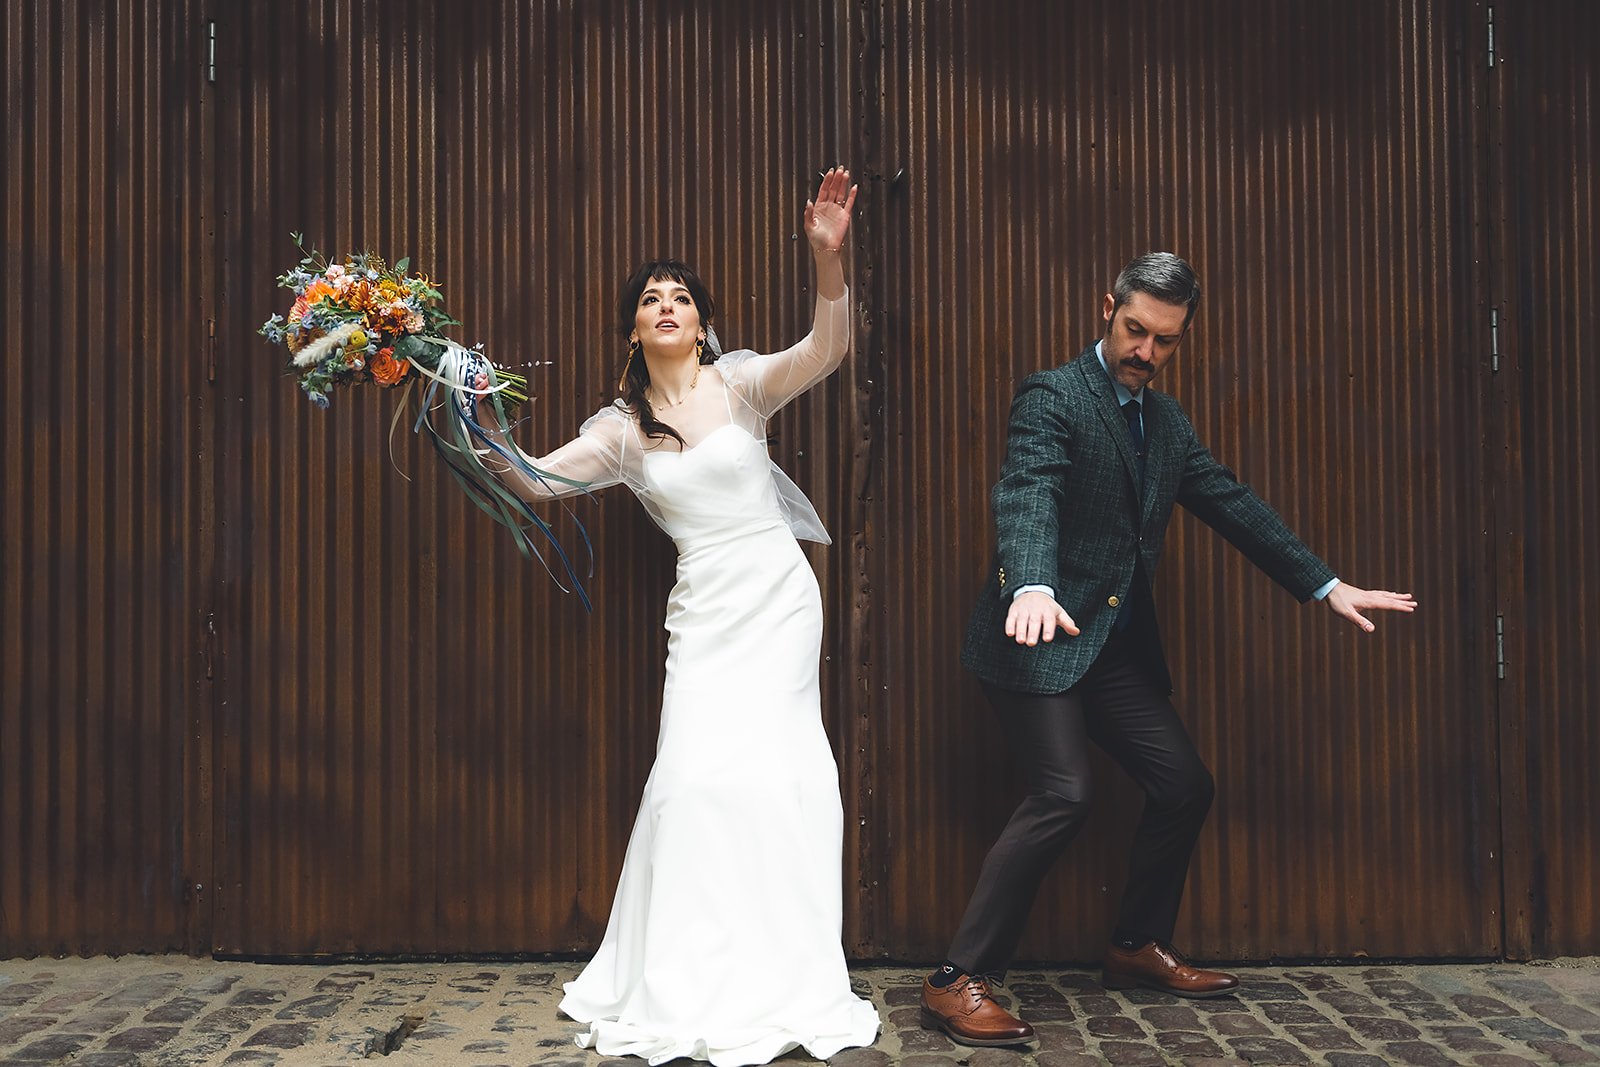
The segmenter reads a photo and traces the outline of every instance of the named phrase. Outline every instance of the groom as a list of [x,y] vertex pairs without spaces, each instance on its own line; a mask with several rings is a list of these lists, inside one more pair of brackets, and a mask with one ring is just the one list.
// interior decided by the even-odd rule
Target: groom
[[1189,860],[1214,794],[1214,783],[1170,701],[1171,684],[1157,629],[1151,585],[1174,504],[1181,504],[1221,534],[1302,602],[1315,597],[1369,633],[1365,610],[1413,611],[1411,594],[1364,590],[1339,581],[1260,499],[1202,446],[1178,402],[1147,387],[1172,357],[1196,314],[1201,289],[1189,264],[1171,253],[1151,253],[1129,263],[1103,300],[1104,335],[1068,364],[1025,379],[1012,403],[1006,457],[991,499],[998,536],[997,566],[970,618],[962,661],[977,676],[1013,750],[1027,792],[986,859],[946,961],[923,985],[922,1022],[968,1045],[1005,1045],[1031,1040],[1033,1029],[993,1001],[988,987],[1010,964],[1040,882],[1088,815],[1091,791],[1089,741],[1101,746],[1140,785],[1147,799],[1132,842],[1129,878],[1102,972],[1107,989],[1145,987],[1188,997],[1222,996],[1237,988],[1236,977],[1189,964],[1170,946]]

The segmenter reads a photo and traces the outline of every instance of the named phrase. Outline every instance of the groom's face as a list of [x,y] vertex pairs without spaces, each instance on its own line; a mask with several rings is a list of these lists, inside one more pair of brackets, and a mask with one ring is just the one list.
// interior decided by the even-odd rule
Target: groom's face
[[1170,304],[1144,293],[1136,292],[1120,307],[1116,307],[1113,295],[1108,292],[1104,298],[1103,312],[1107,325],[1102,350],[1108,369],[1115,380],[1135,393],[1155,377],[1171,358],[1184,334],[1187,310],[1183,304]]

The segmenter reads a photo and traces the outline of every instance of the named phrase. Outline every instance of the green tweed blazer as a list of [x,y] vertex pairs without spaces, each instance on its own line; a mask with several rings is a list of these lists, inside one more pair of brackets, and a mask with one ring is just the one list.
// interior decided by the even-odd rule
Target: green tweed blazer
[[[1303,602],[1335,574],[1292,533],[1278,515],[1201,444],[1187,415],[1173,398],[1146,387],[1143,408],[1147,461],[1143,492],[1139,491],[1135,459],[1112,383],[1092,345],[1069,364],[1030,375],[1021,384],[1011,405],[1005,461],[990,498],[997,534],[996,564],[970,617],[961,661],[984,682],[1012,691],[1040,694],[1066,692],[1086,674],[1110,636],[1118,602],[1128,595],[1139,556],[1152,587],[1174,504],[1181,504],[1237,547],[1250,561]],[[1048,585],[1082,631],[1078,637],[1058,633],[1053,642],[1024,647],[1003,633],[1014,589],[1034,584]],[[1172,690],[1158,635],[1152,634],[1148,660],[1166,691]]]

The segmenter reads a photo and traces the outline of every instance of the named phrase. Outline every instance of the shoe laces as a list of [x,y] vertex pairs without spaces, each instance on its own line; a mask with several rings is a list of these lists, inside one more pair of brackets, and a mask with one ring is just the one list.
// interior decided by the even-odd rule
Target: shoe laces
[[994,999],[991,989],[1003,987],[1002,975],[997,974],[966,975],[960,982],[964,989],[970,991],[977,1000]]

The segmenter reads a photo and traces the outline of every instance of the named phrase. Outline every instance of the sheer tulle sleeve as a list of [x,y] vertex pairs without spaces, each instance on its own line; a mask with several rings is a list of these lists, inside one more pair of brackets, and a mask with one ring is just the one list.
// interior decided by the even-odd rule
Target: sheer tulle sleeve
[[506,479],[521,496],[531,501],[560,498],[615,485],[623,481],[623,458],[628,436],[628,417],[615,406],[604,407],[584,422],[577,437],[544,456],[526,458],[538,472],[555,477],[538,480],[521,473],[504,475]]
[[839,299],[817,301],[812,330],[798,343],[781,352],[765,355],[748,352],[729,353],[717,364],[739,395],[764,419],[825,378],[841,365],[849,351],[851,334],[849,293],[848,289]]

